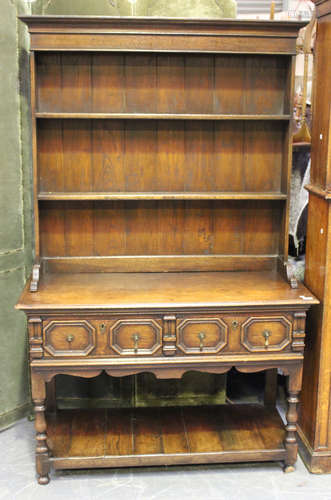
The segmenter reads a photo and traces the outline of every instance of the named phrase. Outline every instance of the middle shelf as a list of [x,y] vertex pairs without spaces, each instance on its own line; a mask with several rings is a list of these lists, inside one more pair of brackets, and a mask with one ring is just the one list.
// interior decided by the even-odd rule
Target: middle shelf
[[278,192],[40,192],[38,195],[38,200],[50,201],[73,200],[73,201],[80,200],[285,200],[289,197],[286,194]]
[[287,121],[291,119],[291,114],[219,114],[207,113],[203,114],[191,113],[121,113],[107,112],[108,113],[96,112],[35,112],[35,118],[52,119],[120,119],[139,120],[137,119],[158,120],[245,120],[258,121],[256,120],[279,121]]

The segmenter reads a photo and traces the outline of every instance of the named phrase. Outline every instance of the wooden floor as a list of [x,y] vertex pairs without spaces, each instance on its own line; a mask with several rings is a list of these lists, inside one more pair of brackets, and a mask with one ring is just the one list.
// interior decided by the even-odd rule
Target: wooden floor
[[262,272],[214,272],[150,273],[53,273],[45,274],[41,279],[38,292],[30,293],[28,284],[20,299],[17,308],[26,310],[44,308],[51,309],[87,309],[114,309],[142,307],[161,307],[165,308],[184,307],[207,307],[263,305],[314,304],[318,302],[301,283],[297,289],[291,289],[290,285],[276,272],[270,271]]
[[192,463],[210,463],[215,462],[280,460],[286,457],[283,442],[285,435],[284,426],[276,410],[266,408],[260,405],[246,404],[244,405],[225,405],[206,407],[118,409],[106,409],[89,411],[73,410],[60,410],[55,414],[48,416],[48,434],[55,468],[76,468],[151,465],[164,465]]

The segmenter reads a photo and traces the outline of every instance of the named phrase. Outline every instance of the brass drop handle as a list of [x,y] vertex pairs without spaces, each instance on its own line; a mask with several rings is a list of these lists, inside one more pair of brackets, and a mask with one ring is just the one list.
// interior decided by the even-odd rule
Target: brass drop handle
[[204,346],[203,344],[204,340],[206,337],[205,333],[202,332],[198,334],[198,337],[200,341],[200,351],[202,351]]
[[262,334],[265,339],[265,347],[268,347],[269,345],[269,339],[271,335],[271,332],[267,330],[264,330]]
[[74,337],[73,335],[68,335],[66,340],[68,340],[66,341],[70,344],[72,341],[73,343]]
[[139,334],[134,334],[132,335],[132,339],[134,342],[134,352],[137,353],[138,351],[138,345],[140,338]]

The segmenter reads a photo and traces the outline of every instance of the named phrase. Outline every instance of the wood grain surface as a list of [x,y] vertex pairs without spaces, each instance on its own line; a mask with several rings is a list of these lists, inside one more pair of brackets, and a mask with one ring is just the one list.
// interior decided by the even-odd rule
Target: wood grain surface
[[[298,289],[292,289],[277,272],[205,272],[189,273],[80,273],[46,274],[40,284],[39,292],[31,293],[26,289],[23,293],[17,307],[21,309],[82,309],[87,308],[98,309],[127,308],[144,307],[142,308],[159,307],[173,308],[180,307],[190,307],[264,305],[310,305],[318,302],[302,284]],[[311,296],[310,300],[304,299]]]
[[70,411],[59,411],[56,416],[49,415],[49,438],[54,459],[65,457],[109,457],[116,456],[125,459],[118,464],[123,466],[127,455],[141,456],[141,466],[145,455],[168,455],[173,454],[186,455],[186,463],[193,463],[193,455],[200,455],[201,462],[208,459],[208,454],[217,452],[220,463],[224,452],[240,452],[260,449],[277,453],[284,452],[283,440],[285,433],[282,422],[277,412],[257,405],[223,405],[212,407],[193,407],[158,409],[157,408],[147,409],[116,410]]

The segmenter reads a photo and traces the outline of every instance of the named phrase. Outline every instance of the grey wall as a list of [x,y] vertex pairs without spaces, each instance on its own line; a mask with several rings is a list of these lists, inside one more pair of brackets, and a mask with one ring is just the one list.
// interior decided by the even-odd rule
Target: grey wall
[[29,386],[27,376],[27,351],[24,315],[14,310],[14,306],[30,271],[32,258],[31,237],[32,230],[31,203],[31,169],[30,130],[28,108],[28,78],[27,57],[28,39],[26,31],[17,20],[17,14],[29,13],[29,9],[23,0],[2,0],[0,22],[1,43],[0,58],[1,77],[0,84],[0,222],[0,430],[29,411],[30,405]]

